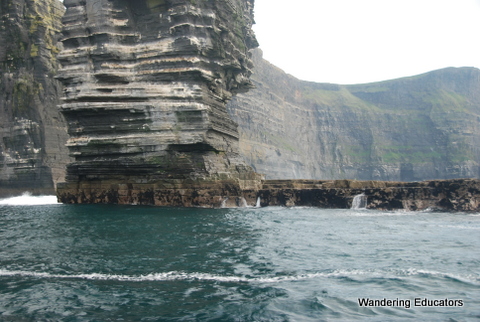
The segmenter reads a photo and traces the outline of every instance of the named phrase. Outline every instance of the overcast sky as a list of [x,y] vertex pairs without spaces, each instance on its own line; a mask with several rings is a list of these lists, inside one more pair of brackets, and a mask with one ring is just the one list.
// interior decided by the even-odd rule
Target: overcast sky
[[255,31],[265,59],[296,77],[305,80],[344,84],[365,83],[415,75],[440,68],[470,66],[480,68],[480,0],[286,0],[255,0]]

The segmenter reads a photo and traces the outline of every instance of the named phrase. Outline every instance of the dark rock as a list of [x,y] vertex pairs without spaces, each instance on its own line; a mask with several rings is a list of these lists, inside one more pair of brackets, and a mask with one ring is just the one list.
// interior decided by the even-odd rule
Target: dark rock
[[429,209],[451,211],[460,211],[471,212],[480,210],[480,180],[468,179],[457,179],[453,180],[439,180],[407,183],[403,182],[361,181],[346,180],[332,181],[297,180],[266,180],[263,187],[258,193],[262,206],[302,206],[326,208],[351,208],[353,199],[356,195],[363,194],[367,197],[367,209],[416,211]]
[[16,195],[25,191],[54,194],[56,183],[65,179],[65,164],[69,161],[64,144],[67,138],[64,119],[57,109],[61,87],[60,83],[54,79],[57,72],[58,64],[55,56],[59,49],[57,43],[61,28],[61,17],[64,11],[62,3],[57,0],[34,1],[30,0],[2,0],[0,4],[0,73],[0,196]]
[[66,187],[61,187],[59,198],[65,203],[103,203],[190,207],[254,207],[259,200],[261,207],[272,206],[294,207],[298,206],[307,207],[351,209],[354,197],[361,194],[366,195],[366,209],[419,211],[426,210],[474,212],[480,211],[480,180],[466,179],[440,180],[407,183],[403,182],[359,181],[347,180],[327,181],[305,180],[268,180],[258,189],[240,189],[236,181],[223,181],[189,182],[181,180],[176,181],[139,184],[119,184],[115,181],[98,183],[94,181],[80,183],[78,187],[72,187],[71,183]]

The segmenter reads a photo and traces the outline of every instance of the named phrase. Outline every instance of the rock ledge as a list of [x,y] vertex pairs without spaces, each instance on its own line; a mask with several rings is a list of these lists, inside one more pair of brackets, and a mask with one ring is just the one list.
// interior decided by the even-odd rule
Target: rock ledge
[[430,209],[448,211],[462,211],[469,212],[480,211],[480,180],[467,179],[439,180],[406,183],[401,182],[339,180],[333,181],[299,180],[266,180],[259,186],[256,176],[244,181],[251,184],[241,187],[238,181],[228,180],[197,182],[179,181],[175,180],[141,184],[122,184],[106,181],[100,183],[82,183],[77,185],[59,186],[58,191],[59,201],[65,203],[101,203],[188,207],[200,207],[221,208],[259,206],[283,206],[290,207],[299,206],[347,209],[351,208],[355,195],[364,194],[367,198],[366,209],[419,211]]

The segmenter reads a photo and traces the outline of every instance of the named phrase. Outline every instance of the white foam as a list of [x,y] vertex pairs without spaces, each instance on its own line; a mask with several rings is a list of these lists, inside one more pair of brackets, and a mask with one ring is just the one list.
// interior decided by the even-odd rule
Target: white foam
[[205,281],[229,283],[273,283],[293,281],[299,281],[320,278],[362,277],[375,278],[400,278],[410,276],[419,276],[423,275],[435,277],[455,279],[469,284],[480,285],[480,277],[476,275],[468,275],[462,276],[455,274],[445,273],[434,271],[411,269],[382,271],[384,270],[335,270],[328,272],[291,275],[257,277],[245,276],[228,276],[196,272],[190,273],[178,271],[173,271],[161,273],[154,273],[143,275],[124,275],[95,273],[87,274],[53,274],[44,272],[40,272],[16,270],[8,270],[0,269],[0,277],[26,277],[44,279],[72,279],[113,281],[136,282],[187,281]]
[[73,279],[96,280],[103,280],[126,281],[134,282],[153,281],[172,281],[176,280],[195,281],[232,282],[252,282],[273,283],[283,281],[292,281],[310,279],[322,276],[327,276],[324,274],[306,274],[290,276],[260,277],[232,276],[227,276],[194,272],[195,273],[190,273],[174,271],[162,273],[155,273],[144,275],[131,275],[101,274],[97,273],[87,274],[54,274],[43,272],[24,271],[18,270],[11,271],[2,269],[0,269],[0,277],[27,277],[36,278]]
[[350,214],[356,217],[380,217],[401,216],[413,216],[419,214],[416,212],[404,211],[400,210],[388,212],[386,211],[371,210],[365,209],[352,209],[351,213]]
[[467,283],[473,283],[477,285],[480,285],[480,276],[478,275],[471,274],[465,275],[461,275],[430,270],[414,269],[409,269],[405,271],[405,275],[413,276],[422,275],[430,276],[434,277],[447,278],[458,280]]
[[0,205],[22,206],[35,205],[49,205],[58,204],[57,197],[55,196],[33,196],[28,191],[20,196],[3,199],[0,199]]
[[459,225],[439,225],[439,227],[452,228],[457,229],[474,230],[480,230],[480,228],[479,226],[475,226]]
[[247,202],[245,198],[243,197],[240,198],[239,207],[242,208],[248,208],[250,207]]
[[363,193],[355,196],[354,196],[351,208],[352,209],[358,210],[362,209],[366,209],[368,201],[368,197]]

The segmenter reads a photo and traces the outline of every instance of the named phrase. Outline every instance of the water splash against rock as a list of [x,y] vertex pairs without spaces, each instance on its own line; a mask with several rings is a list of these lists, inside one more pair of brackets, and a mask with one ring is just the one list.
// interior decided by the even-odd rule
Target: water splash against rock
[[261,198],[259,197],[258,196],[255,207],[257,208],[261,208]]
[[32,194],[28,192],[24,192],[21,196],[12,197],[10,198],[0,199],[0,205],[17,206],[32,206],[49,205],[53,205],[58,204],[57,197],[55,196],[32,196]]
[[354,197],[352,203],[351,209],[366,209],[368,201],[368,197],[363,193],[355,196]]

